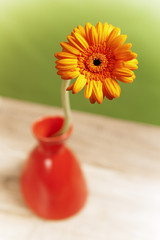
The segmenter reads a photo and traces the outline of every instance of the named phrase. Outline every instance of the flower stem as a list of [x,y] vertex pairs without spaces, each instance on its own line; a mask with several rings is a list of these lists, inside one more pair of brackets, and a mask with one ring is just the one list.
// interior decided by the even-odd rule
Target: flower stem
[[58,133],[58,135],[60,135],[66,132],[68,129],[71,123],[71,112],[70,108],[69,93],[70,92],[66,91],[67,87],[69,86],[70,80],[62,80],[61,91],[61,96],[62,106],[64,110],[64,123],[62,128]]

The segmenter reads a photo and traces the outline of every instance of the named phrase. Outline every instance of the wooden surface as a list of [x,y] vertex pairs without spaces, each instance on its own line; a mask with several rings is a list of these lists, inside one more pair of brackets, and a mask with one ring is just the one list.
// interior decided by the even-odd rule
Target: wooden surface
[[87,180],[89,191],[89,197],[85,208],[77,215],[69,219],[62,221],[45,221],[35,216],[26,207],[22,200],[19,188],[19,175],[24,162],[30,150],[35,146],[36,142],[30,131],[30,126],[33,121],[39,117],[49,115],[57,115],[62,114],[62,110],[58,108],[45,106],[17,101],[9,99],[0,98],[0,240],[81,240],[156,240],[160,240],[160,128],[158,127],[135,123],[94,115],[73,111],[74,129],[74,133],[67,143],[70,148],[74,151],[82,165]]

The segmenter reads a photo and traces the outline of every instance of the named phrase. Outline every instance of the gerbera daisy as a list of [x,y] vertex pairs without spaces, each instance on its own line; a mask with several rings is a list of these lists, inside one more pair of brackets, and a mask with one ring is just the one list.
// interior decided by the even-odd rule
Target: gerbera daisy
[[62,79],[67,80],[76,78],[75,82],[68,87],[67,90],[72,90],[72,94],[78,93],[85,85],[85,90],[84,92],[85,98],[90,99],[91,104],[97,102],[102,103],[104,96],[111,100],[115,98],[120,96],[121,89],[117,81],[117,80],[122,82],[129,83],[133,82],[135,76],[132,70],[138,69],[137,68],[138,61],[136,60],[137,54],[132,52],[130,49],[132,45],[129,43],[123,44],[126,40],[127,36],[125,35],[120,35],[120,29],[106,23],[102,24],[100,21],[95,28],[91,23],[87,23],[84,28],[80,25],[76,28],[74,28],[73,32],[67,36],[68,42],[61,42],[62,52],[56,53],[55,56],[58,60],[55,62],[57,63],[56,67],[58,70],[57,74],[60,75]]

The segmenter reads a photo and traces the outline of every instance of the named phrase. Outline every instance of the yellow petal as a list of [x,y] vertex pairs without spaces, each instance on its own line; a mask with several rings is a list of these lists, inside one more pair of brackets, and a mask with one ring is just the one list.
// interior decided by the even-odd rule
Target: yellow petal
[[129,68],[131,70],[135,70],[139,67],[137,66],[138,62],[137,59],[135,59],[125,62],[124,63],[124,67]]
[[117,51],[115,54],[115,59],[118,60],[122,60],[127,61],[131,60],[135,58],[137,58],[137,54],[130,51],[131,50],[127,50],[125,51]]
[[114,75],[119,76],[131,77],[133,74],[133,73],[130,69],[126,68],[118,68],[114,70]]
[[85,26],[86,40],[90,43],[91,42],[90,37],[90,31],[92,27],[92,24],[88,22],[88,24],[87,22]]
[[115,27],[111,32],[108,37],[107,40],[107,44],[110,44],[114,38],[116,38],[120,33],[120,28]]
[[102,43],[102,35],[103,31],[102,33],[103,27],[101,22],[98,22],[96,26],[96,28],[98,36],[98,42],[101,43]]
[[72,71],[64,71],[60,70],[56,73],[59,75],[61,75],[61,78],[65,80],[73,79],[79,76],[80,74],[78,70]]
[[89,97],[91,98],[89,99],[91,104],[94,104],[96,102],[96,98],[94,92],[91,93],[93,94]]
[[72,32],[71,31],[71,36],[74,36],[75,31],[76,32],[80,33],[80,30],[78,28],[74,28]]
[[[73,47],[77,49],[81,52],[84,52],[84,50],[82,46],[80,46],[80,45],[75,38],[75,37],[68,35],[67,38],[69,42]],[[75,34],[75,33],[74,32],[74,34]]]
[[133,77],[117,76],[117,78],[116,76],[117,80],[118,80],[125,83],[132,83],[135,77],[135,75],[133,75]]
[[106,40],[108,36],[108,30],[109,26],[108,23],[104,23],[103,26],[102,32],[103,30],[102,37],[102,44],[105,40],[106,42]]
[[86,35],[85,30],[81,25],[77,25],[79,26],[77,27],[83,37],[86,38]]
[[117,37],[112,40],[114,41],[111,41],[110,46],[111,47],[114,49],[121,47],[126,40],[127,39],[127,35],[121,35],[117,36]]
[[59,59],[66,58],[77,59],[77,56],[73,54],[66,52],[57,52],[59,53],[55,53],[55,57]]
[[56,63],[62,65],[76,65],[78,63],[77,59],[73,59],[63,58],[64,59],[57,60]]
[[107,78],[107,79],[104,80],[103,83],[105,89],[109,96],[111,96],[111,98],[119,97],[121,92],[121,89],[119,85],[116,81],[117,80]]
[[79,45],[80,43],[82,47],[86,49],[90,47],[89,46],[86,40],[78,33],[74,33],[75,37],[79,43]]
[[67,71],[65,70],[70,70],[74,71],[77,67],[77,65],[59,65],[59,64],[55,67],[59,70],[62,70]]
[[90,98],[90,97],[92,93],[93,86],[93,82],[89,80],[86,84],[85,89],[85,93],[84,91],[85,98],[88,98],[86,99]]
[[80,51],[74,47],[70,45],[70,44],[65,42],[61,42],[60,44],[66,51],[76,55],[80,55]]
[[105,97],[106,95],[107,99],[112,100],[114,97],[111,95],[110,94],[108,91],[108,89],[107,91],[105,87],[104,87],[104,83],[102,86],[103,93]]
[[108,26],[108,37],[109,35],[115,27],[111,24]]
[[91,43],[94,44],[98,43],[98,35],[96,30],[94,26],[92,26],[90,33],[90,35]]
[[132,45],[131,43],[127,43],[121,46],[121,47],[114,50],[114,53],[119,52],[123,52],[124,51],[131,50],[129,49],[133,46]]
[[86,83],[86,79],[84,75],[79,75],[79,76],[76,80],[73,86],[72,91],[73,94],[77,93],[81,90],[82,90]]
[[102,85],[101,81],[93,81],[93,91],[95,95],[96,99],[96,100],[99,104],[102,103],[103,99],[103,96]]

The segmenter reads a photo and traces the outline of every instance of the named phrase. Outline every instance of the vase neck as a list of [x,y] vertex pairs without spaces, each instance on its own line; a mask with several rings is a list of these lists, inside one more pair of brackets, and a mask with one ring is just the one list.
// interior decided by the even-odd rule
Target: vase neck
[[51,144],[53,143],[48,143],[40,141],[39,142],[39,147],[40,151],[42,151],[49,154],[56,153],[57,153],[63,149],[64,147],[64,143],[57,143]]
[[64,144],[64,140],[65,142],[69,137],[72,131],[72,126],[70,126],[70,127],[67,132],[66,132],[61,135],[57,135],[57,134],[61,129],[63,125],[64,121],[65,120],[61,117],[56,116],[54,117],[50,116],[41,119],[35,122],[32,127],[33,133],[39,142],[40,143],[39,146],[41,150],[44,150],[48,152],[54,152],[59,151],[63,148]]

